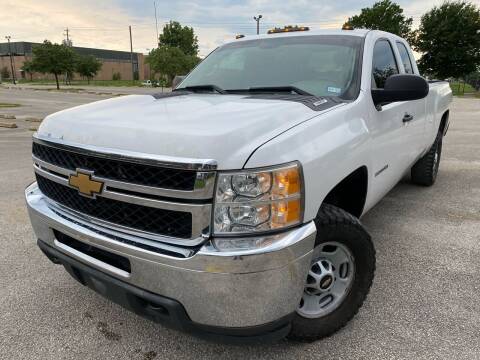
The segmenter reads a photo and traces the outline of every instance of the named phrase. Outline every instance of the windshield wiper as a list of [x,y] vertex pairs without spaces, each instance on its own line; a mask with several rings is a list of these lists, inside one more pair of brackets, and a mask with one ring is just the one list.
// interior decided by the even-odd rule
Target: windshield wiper
[[227,91],[218,86],[214,85],[207,84],[205,85],[198,85],[188,86],[180,88],[178,88],[172,91],[176,91],[185,90],[194,92],[211,91],[217,92],[221,94],[227,94]]
[[271,92],[273,93],[278,92],[296,93],[300,95],[314,96],[314,95],[306,91],[301,89],[294,86],[269,86],[267,87],[252,87],[248,89],[248,92],[268,93]]

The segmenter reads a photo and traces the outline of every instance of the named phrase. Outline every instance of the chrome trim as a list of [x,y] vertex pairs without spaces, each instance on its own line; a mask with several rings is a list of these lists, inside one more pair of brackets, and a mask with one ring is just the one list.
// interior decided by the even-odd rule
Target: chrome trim
[[32,155],[33,163],[34,161],[34,166],[39,165],[43,170],[47,170],[52,171],[59,174],[64,175],[67,177],[71,175],[76,173],[76,171],[71,170],[63,168],[53,164],[44,161]]
[[[292,246],[297,243],[302,239],[316,235],[316,228],[315,223],[312,221],[295,229],[277,234],[263,235],[255,236],[256,239],[266,239],[265,243],[269,245],[255,249],[222,250],[219,250],[214,244],[215,239],[210,239],[201,249],[198,254],[208,256],[220,256],[227,257],[238,256],[267,254],[273,252]],[[228,241],[230,238],[220,238],[224,241]],[[244,239],[251,239],[251,237],[243,236]],[[243,237],[239,236],[234,239],[240,239]],[[303,251],[308,252],[307,247]]]
[[116,160],[140,163],[144,164],[189,170],[198,170],[203,171],[216,169],[218,164],[214,159],[199,159],[179,157],[165,156],[154,154],[149,154],[131,151],[81,144],[35,133],[33,136],[33,141],[40,144],[82,154]]
[[[194,190],[192,191],[173,190],[136,184],[113,180],[107,178],[95,176],[95,179],[104,182],[106,188],[112,188],[159,196],[183,199],[191,199],[196,200],[207,199],[211,199],[213,195],[213,190],[215,178],[215,173],[211,172],[198,172]],[[204,182],[198,180],[200,179]]]
[[290,195],[282,198],[267,200],[257,200],[253,199],[242,203],[243,202],[216,202],[217,205],[222,206],[241,206],[246,204],[249,205],[258,205],[275,203],[280,202],[285,202],[293,200],[302,199],[301,194],[293,194],[295,195]]
[[[77,216],[67,209],[63,208],[60,204],[53,204],[49,202],[48,205],[53,212],[67,221],[82,227],[99,233],[108,236],[113,236],[113,237],[148,246],[159,250],[160,251],[168,251],[174,253],[176,253],[185,258],[193,256],[196,253],[194,249],[183,248],[176,246],[168,245],[167,243],[169,239],[164,237],[156,236],[156,240],[151,240],[147,238],[144,238],[142,233],[137,230],[137,234],[129,234],[125,231],[117,231],[101,225],[97,225],[97,221],[85,220]],[[193,244],[191,241],[187,244],[176,243],[175,245],[197,245],[199,244]],[[204,241],[202,238],[198,240]]]
[[206,325],[233,327],[253,326],[268,323],[295,311],[302,295],[305,281],[310,265],[315,239],[314,223],[310,222],[302,227],[275,236],[278,243],[253,253],[242,251],[220,253],[214,249],[210,252],[205,246],[193,256],[186,258],[174,257],[150,251],[112,239],[63,218],[54,213],[35,183],[25,190],[29,215],[37,238],[62,252],[55,243],[54,229],[85,243],[127,258],[131,264],[130,278],[121,278],[118,274],[112,273],[97,264],[71,256],[91,267],[103,271],[132,285],[151,292],[175,299],[183,305],[192,321]]
[[167,259],[171,258],[176,260],[193,256],[197,250],[167,244],[163,242],[151,241],[139,236],[132,236],[125,233],[107,229],[96,225],[88,221],[84,221],[78,218],[73,217],[64,210],[54,204],[41,193],[36,182],[26,188],[25,193],[29,210],[34,210],[37,214],[42,216],[44,226],[51,226],[55,223],[55,228],[62,232],[68,233],[71,237],[73,229],[73,233],[88,233],[95,234],[96,238],[102,239],[101,245],[107,240],[113,244],[121,244],[122,249],[134,249],[136,253],[140,253],[144,257],[149,258],[149,255],[159,256],[159,253],[116,240],[115,238],[123,239],[153,247],[160,251],[165,251],[178,254],[178,257],[162,254],[161,256]]
[[130,273],[115,267],[90,256],[62,243],[55,239],[54,242],[55,246],[62,250],[66,253],[74,256],[84,261],[92,264],[107,271],[115,274],[121,277],[126,278],[130,277]]
[[[178,190],[155,187],[125,182],[97,176],[93,173],[95,180],[101,181],[105,184],[105,188],[110,187],[130,191],[152,195],[183,199],[191,199],[196,200],[211,199],[213,196],[216,172],[197,172],[194,190],[190,191]],[[67,169],[44,161],[33,155],[32,156],[33,162],[41,166],[45,170],[49,170],[67,177],[73,174],[76,174],[76,170]]]
[[64,178],[45,170],[41,167],[36,164],[33,164],[34,172],[48,179],[68,187],[74,189],[69,185],[69,181],[68,178]]
[[181,253],[185,258],[193,255],[194,251],[190,249],[180,249],[166,244],[170,244],[180,246],[197,246],[206,240],[202,237],[198,237],[194,239],[183,239],[154,234],[139,230],[115,224],[88,216],[70,209],[48,198],[48,203],[53,212],[69,221],[77,224],[83,227],[102,233],[125,239],[131,241],[163,250]]
[[[208,203],[204,204],[182,203],[145,198],[137,196],[124,194],[107,190],[103,190],[103,192],[97,196],[119,201],[150,207],[175,211],[188,212],[192,214],[192,235],[190,239],[168,237],[112,223],[92,217],[72,209],[68,209],[79,217],[83,217],[89,221],[104,225],[109,228],[116,229],[133,234],[143,234],[151,239],[190,246],[200,243],[210,234],[210,220],[212,208],[212,204]],[[68,179],[56,175],[45,170],[34,163],[33,167],[36,173],[50,180],[73,189],[69,184]],[[48,200],[55,203],[52,199]]]

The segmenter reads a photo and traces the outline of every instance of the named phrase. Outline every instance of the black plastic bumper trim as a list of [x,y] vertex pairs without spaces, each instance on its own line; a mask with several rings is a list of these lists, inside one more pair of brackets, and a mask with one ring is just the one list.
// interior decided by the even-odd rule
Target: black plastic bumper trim
[[37,243],[42,252],[55,264],[62,264],[66,270],[74,279],[110,300],[143,317],[169,327],[189,333],[198,337],[217,342],[236,343],[269,342],[277,341],[287,336],[290,331],[291,323],[294,313],[267,324],[249,327],[220,327],[200,324],[192,321],[189,317],[181,303],[176,300],[153,293],[129,284],[93,268],[53,248],[39,239]]

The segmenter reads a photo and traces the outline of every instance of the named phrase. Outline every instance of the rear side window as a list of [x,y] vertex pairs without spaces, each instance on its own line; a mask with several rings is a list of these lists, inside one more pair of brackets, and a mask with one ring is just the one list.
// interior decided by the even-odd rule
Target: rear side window
[[373,53],[373,80],[377,88],[384,88],[385,82],[388,77],[395,74],[399,74],[398,68],[393,51],[389,41],[383,39],[376,42]]
[[403,43],[399,42],[397,42],[397,47],[399,51],[402,62],[406,73],[408,74],[412,74],[414,73],[411,59],[408,51],[406,47]]

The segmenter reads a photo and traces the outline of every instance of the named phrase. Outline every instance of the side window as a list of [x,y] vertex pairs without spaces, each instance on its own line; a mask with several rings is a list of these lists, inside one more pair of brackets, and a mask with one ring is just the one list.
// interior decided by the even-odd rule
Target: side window
[[380,40],[375,43],[373,54],[373,73],[372,73],[374,82],[377,88],[384,88],[385,80],[390,76],[399,73],[394,54],[391,46],[389,40]]
[[403,43],[399,42],[397,42],[397,47],[399,51],[402,62],[404,66],[405,72],[408,74],[412,74],[414,73],[413,69],[412,62],[407,49]]

